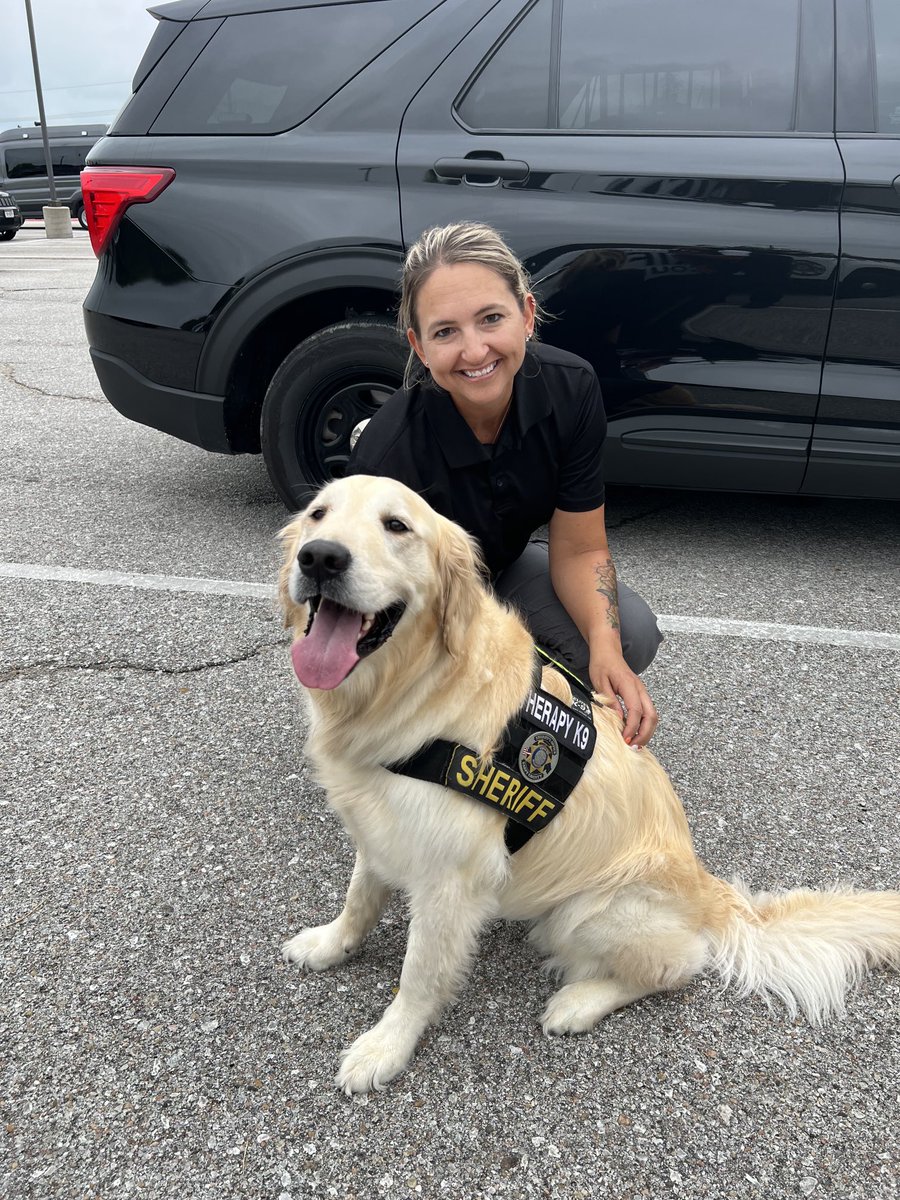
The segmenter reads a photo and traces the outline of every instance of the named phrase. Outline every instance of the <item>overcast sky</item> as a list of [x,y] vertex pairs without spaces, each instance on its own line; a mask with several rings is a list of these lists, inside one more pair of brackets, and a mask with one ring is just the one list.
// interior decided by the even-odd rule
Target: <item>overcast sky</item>
[[[48,124],[109,123],[131,92],[130,81],[157,24],[146,10],[154,0],[31,0],[45,110]],[[24,0],[0,0],[3,10],[2,33],[0,40],[0,130],[30,124],[39,119]]]

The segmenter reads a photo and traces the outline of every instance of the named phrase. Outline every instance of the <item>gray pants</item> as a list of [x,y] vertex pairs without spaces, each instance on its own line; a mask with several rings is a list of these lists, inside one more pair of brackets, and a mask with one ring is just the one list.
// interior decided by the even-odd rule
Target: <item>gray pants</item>
[[[495,593],[517,609],[525,621],[535,641],[585,681],[589,681],[589,654],[587,644],[555,593],[550,578],[547,542],[530,542],[521,556],[500,573],[493,585]],[[663,638],[652,610],[639,595],[619,582],[618,589],[620,633],[625,661],[634,672],[641,673],[652,661]]]

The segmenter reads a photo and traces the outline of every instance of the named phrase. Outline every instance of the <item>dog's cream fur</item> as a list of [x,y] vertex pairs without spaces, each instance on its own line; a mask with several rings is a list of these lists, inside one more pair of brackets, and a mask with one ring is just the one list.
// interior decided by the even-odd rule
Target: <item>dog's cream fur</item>
[[[393,635],[331,691],[309,690],[311,726],[307,749],[332,805],[356,843],[357,857],[342,913],[330,924],[299,933],[283,946],[286,960],[318,972],[346,961],[377,923],[392,890],[401,889],[409,899],[410,926],[399,991],[378,1023],[344,1051],[336,1081],[348,1094],[381,1087],[406,1067],[425,1028],[435,1021],[464,982],[484,922],[497,916],[533,922],[533,940],[563,981],[542,1016],[546,1034],[586,1032],[611,1011],[653,992],[678,988],[709,965],[744,993],[775,996],[816,1023],[842,1008],[846,989],[868,964],[900,963],[900,893],[841,889],[752,895],[709,874],[695,856],[684,812],[662,767],[649,751],[635,752],[624,745],[618,709],[596,702],[597,745],[583,777],[561,814],[511,858],[504,847],[502,815],[449,789],[389,772],[382,764],[399,761],[438,737],[461,743],[489,758],[510,716],[522,706],[530,685],[534,645],[521,620],[485,589],[470,539],[406,487],[386,478],[354,477],[331,484],[282,531],[286,554],[279,587],[286,620],[296,639],[303,637],[308,617],[297,554],[312,539],[327,539],[345,546],[353,558],[343,580],[358,611],[375,613],[402,599],[408,606]],[[545,668],[542,687],[568,703],[572,695],[563,674]],[[408,528],[385,527],[391,517]]]

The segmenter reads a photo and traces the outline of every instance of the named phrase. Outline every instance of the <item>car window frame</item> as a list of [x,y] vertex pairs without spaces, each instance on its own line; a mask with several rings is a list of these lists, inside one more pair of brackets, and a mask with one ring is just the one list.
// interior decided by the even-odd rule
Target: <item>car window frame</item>
[[[555,118],[556,124],[541,127],[472,126],[462,116],[459,107],[487,64],[502,48],[511,34],[532,12],[541,0],[532,0],[521,7],[465,80],[451,104],[451,116],[463,131],[472,136],[512,135],[563,137],[692,137],[718,138],[745,137],[785,138],[834,136],[834,13],[832,0],[798,0],[798,37],[793,108],[795,128],[788,130],[690,130],[668,129],[580,129],[559,127],[559,94],[562,10],[565,0],[546,0],[552,4],[550,62],[550,94],[548,98],[548,115]],[[816,39],[826,42],[816,55]]]
[[868,0],[839,0],[837,7],[836,39],[837,57],[835,107],[835,134],[842,139],[900,140],[900,126],[895,134],[878,128],[877,67],[874,18]]
[[[238,27],[237,22],[248,20],[252,29],[252,19],[292,15],[333,7],[331,0],[321,3],[304,0],[304,3],[273,3],[247,11],[235,11],[223,16],[221,4],[208,16],[206,9],[189,26],[205,23],[214,24],[212,31],[196,50],[161,104],[146,132],[161,137],[266,138],[287,133],[302,126],[346,87],[350,82],[364,73],[397,42],[442,4],[443,0],[424,0],[428,8],[422,11],[422,0],[394,0],[394,11],[389,13],[386,0],[384,14],[395,17],[395,26],[386,37],[377,39],[365,50],[368,56],[348,67],[346,62],[332,80],[325,82],[325,91],[312,93],[316,98],[293,113],[286,111],[276,122],[280,103],[267,122],[254,123],[251,127],[201,124],[193,125],[187,118],[194,115],[188,102],[179,108],[181,88],[189,86],[199,87],[194,73],[202,70],[201,61],[216,37],[229,38]],[[165,67],[171,49],[190,55],[194,46],[184,47],[184,35],[176,38],[135,95],[139,97],[150,80],[156,82],[154,73]],[[334,0],[335,4],[349,5],[360,0]],[[116,133],[125,132],[118,127],[125,122],[116,122]],[[259,45],[268,48],[264,40],[260,39]],[[131,115],[127,107],[122,116]],[[151,95],[157,90],[151,85]]]

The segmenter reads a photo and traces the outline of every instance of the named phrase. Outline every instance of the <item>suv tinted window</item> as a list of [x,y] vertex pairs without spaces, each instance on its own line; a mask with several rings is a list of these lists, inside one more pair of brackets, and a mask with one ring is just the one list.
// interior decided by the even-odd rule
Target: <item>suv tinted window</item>
[[561,128],[651,131],[789,131],[793,126],[800,0],[757,0],[752,4],[724,4],[719,0],[566,0],[563,10],[559,103]]
[[877,132],[890,136],[900,137],[900,10],[896,0],[871,0],[877,80],[877,109],[876,126]]
[[405,31],[412,22],[411,4],[372,3],[353,5],[352,27],[337,18],[334,6],[275,11],[228,17],[203,49],[162,110],[151,131],[157,133],[198,134],[265,133],[281,132],[302,122],[354,75]]
[[787,132],[794,126],[800,0],[756,0],[753,5],[727,5],[718,0],[562,0],[558,97],[551,94],[549,121],[543,111],[556,49],[551,43],[551,0],[543,0],[528,12],[478,74],[459,107],[460,116],[472,127],[674,132]]
[[549,127],[552,115],[549,111],[552,10],[552,0],[540,1],[515,25],[473,81],[458,106],[458,113],[462,120],[472,128],[514,129],[541,129]]

